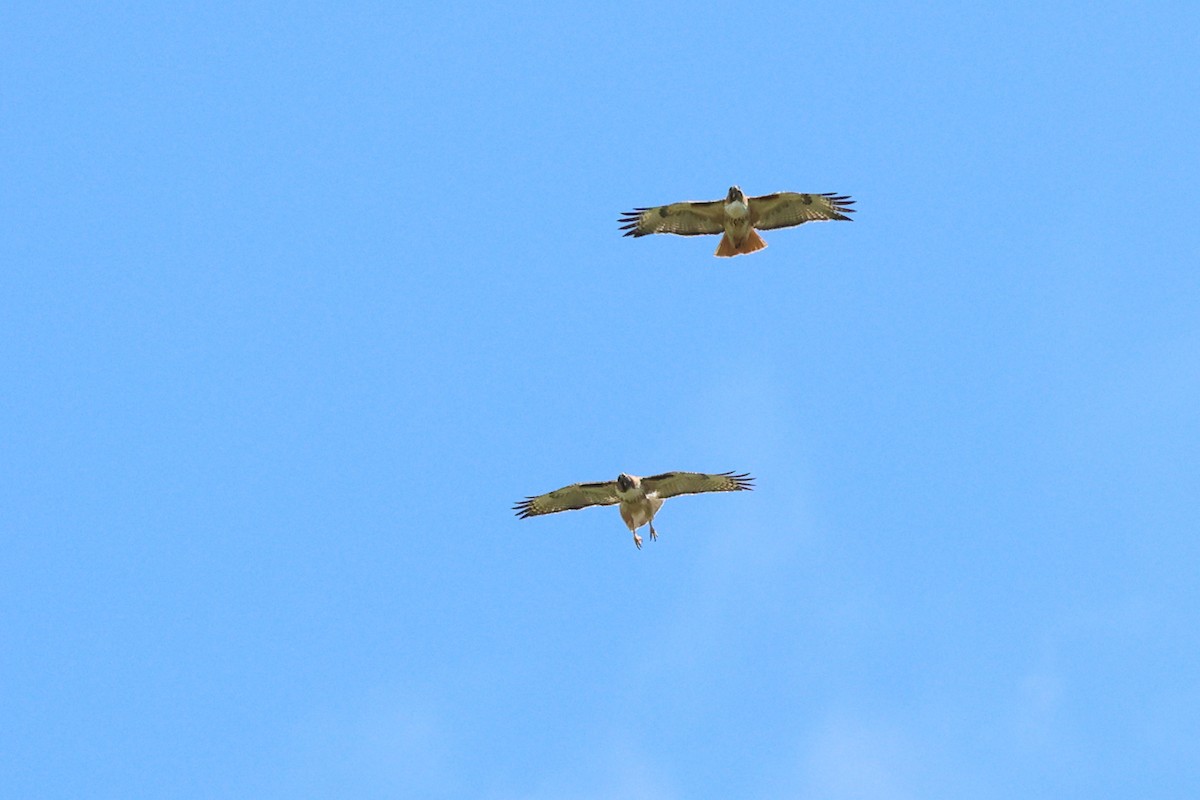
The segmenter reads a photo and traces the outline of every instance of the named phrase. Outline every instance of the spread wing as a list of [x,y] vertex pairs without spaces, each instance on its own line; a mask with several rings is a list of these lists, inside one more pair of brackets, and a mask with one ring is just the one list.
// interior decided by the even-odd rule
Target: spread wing
[[652,493],[661,498],[667,498],[680,495],[713,492],[753,490],[753,478],[747,473],[737,474],[730,472],[715,474],[707,474],[687,472],[669,472],[658,475],[642,478],[642,486],[648,495]]
[[623,235],[638,237],[656,233],[670,233],[684,236],[722,233],[724,229],[723,222],[724,215],[723,202],[718,200],[705,202],[688,201],[650,208],[638,208],[624,214],[619,220],[621,230],[628,231]]
[[762,230],[767,230],[795,226],[809,221],[836,220],[851,221],[848,215],[856,210],[850,207],[856,202],[848,196],[836,195],[832,193],[820,194],[804,194],[789,192],[781,192],[748,199],[752,227]]
[[611,505],[619,502],[615,481],[592,483],[578,483],[541,495],[527,498],[517,503],[513,507],[519,518],[524,518],[599,505]]

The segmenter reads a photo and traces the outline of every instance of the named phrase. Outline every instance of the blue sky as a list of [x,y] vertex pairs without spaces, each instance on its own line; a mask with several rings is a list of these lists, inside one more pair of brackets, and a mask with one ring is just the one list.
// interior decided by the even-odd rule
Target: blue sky
[[[383,4],[19,4],[0,11],[0,398],[0,567],[0,788],[9,797],[394,797],[538,799],[1180,797],[1200,792],[1200,478],[1200,232],[1196,220],[1200,16],[1193,3],[630,5],[448,3],[416,9]],[[718,261],[713,237],[622,239],[616,216],[634,206],[719,197],[734,182],[753,195],[782,190],[853,194],[857,221],[770,232],[762,254]],[[613,508],[517,521],[512,502],[568,483],[671,470],[754,472],[756,492],[673,499],[658,516],[660,539],[637,552]]]

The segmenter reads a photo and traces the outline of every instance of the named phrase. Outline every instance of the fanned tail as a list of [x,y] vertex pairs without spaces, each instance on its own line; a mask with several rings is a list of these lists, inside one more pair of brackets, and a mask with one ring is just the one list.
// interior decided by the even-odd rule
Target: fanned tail
[[716,257],[730,257],[741,254],[749,254],[765,248],[767,244],[754,228],[750,228],[747,236],[740,246],[734,246],[727,233],[723,233],[720,243],[715,253]]

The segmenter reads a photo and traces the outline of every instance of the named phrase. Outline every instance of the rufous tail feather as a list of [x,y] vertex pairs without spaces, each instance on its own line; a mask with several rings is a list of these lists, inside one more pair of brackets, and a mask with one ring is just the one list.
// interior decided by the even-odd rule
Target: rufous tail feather
[[766,248],[767,244],[755,229],[751,228],[746,239],[737,251],[740,254],[748,254]]
[[767,244],[755,230],[750,228],[747,236],[740,246],[734,246],[727,233],[723,233],[720,243],[715,253],[716,257],[730,257],[741,254],[748,254],[765,248]]

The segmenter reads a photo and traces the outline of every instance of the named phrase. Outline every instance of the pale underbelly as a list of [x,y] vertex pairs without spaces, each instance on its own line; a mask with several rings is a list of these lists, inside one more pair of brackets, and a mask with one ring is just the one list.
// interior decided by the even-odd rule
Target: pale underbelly
[[627,526],[634,530],[649,523],[653,518],[661,506],[662,500],[655,498],[633,503],[621,505],[621,515]]
[[727,234],[732,238],[744,238],[748,233],[750,229],[750,223],[747,217],[741,218],[727,218],[725,222],[725,229]]

